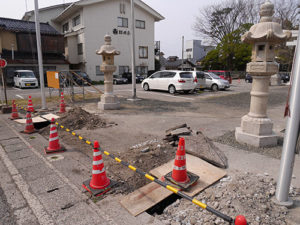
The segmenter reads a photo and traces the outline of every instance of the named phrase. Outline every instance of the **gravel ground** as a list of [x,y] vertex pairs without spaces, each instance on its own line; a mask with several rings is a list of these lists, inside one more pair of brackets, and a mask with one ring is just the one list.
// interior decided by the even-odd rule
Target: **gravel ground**
[[[222,179],[221,181],[197,195],[195,198],[212,207],[233,218],[240,214],[245,216],[249,224],[253,225],[266,224],[264,225],[274,224],[282,225],[286,224],[286,218],[289,210],[285,207],[276,205],[271,199],[275,195],[276,182],[266,174],[261,174],[237,173],[232,177],[229,176]],[[223,220],[205,210],[203,210],[184,199],[178,199],[177,201],[166,208],[165,209],[162,215],[154,215],[166,224],[171,225],[195,225],[206,224],[204,225],[226,224]],[[291,189],[290,194],[292,196],[296,196],[300,194],[299,190]]]
[[227,145],[231,146],[237,149],[240,149],[252,152],[255,152],[264,155],[274,158],[279,159],[281,158],[282,146],[283,142],[283,138],[281,137],[279,137],[278,144],[278,146],[272,147],[266,148],[268,147],[262,148],[256,147],[245,144],[242,144],[236,141],[235,138],[235,131],[231,131],[227,132],[223,135],[219,137],[213,139],[213,141],[221,143]]

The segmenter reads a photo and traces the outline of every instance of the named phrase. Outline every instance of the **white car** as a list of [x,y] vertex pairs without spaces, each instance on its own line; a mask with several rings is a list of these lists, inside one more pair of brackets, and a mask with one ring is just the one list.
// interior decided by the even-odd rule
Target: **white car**
[[142,88],[146,91],[153,90],[162,90],[167,91],[172,94],[176,92],[182,91],[186,93],[190,92],[190,91],[194,90],[197,84],[196,81],[193,76],[193,71],[183,71],[169,70],[165,70],[163,71],[159,71],[153,74],[149,77],[143,80],[142,85],[141,83]]
[[38,81],[33,72],[34,71],[28,70],[16,70],[14,73],[14,85],[17,87],[22,88],[29,87],[33,87],[38,88]]
[[221,89],[225,89],[224,90],[230,87],[230,85],[228,81],[221,78],[213,73],[207,72],[205,72],[206,84],[206,88],[208,88],[212,90],[213,91],[217,91]]
[[192,71],[193,73],[194,81],[196,81],[196,85],[197,84],[195,89],[199,89],[201,90],[205,88],[206,88],[206,82],[205,73],[201,71]]

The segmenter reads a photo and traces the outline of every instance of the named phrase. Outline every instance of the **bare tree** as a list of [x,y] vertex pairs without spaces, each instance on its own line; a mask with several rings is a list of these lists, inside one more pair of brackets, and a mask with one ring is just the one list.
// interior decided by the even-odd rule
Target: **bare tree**
[[276,16],[279,20],[279,23],[281,23],[283,29],[287,29],[290,30],[294,29],[298,29],[299,25],[299,14],[298,1],[294,0],[274,0],[275,10],[275,18]]

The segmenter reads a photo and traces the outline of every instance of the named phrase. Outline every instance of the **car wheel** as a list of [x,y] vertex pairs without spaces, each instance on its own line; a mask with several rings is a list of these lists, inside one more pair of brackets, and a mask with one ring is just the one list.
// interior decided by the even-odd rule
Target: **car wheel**
[[146,91],[149,91],[150,90],[149,85],[150,84],[146,83],[143,85],[143,89]]
[[217,84],[213,84],[211,87],[211,90],[214,91],[218,91],[218,89],[219,89]]
[[175,94],[176,90],[175,86],[174,85],[170,85],[168,89],[169,93],[171,94]]

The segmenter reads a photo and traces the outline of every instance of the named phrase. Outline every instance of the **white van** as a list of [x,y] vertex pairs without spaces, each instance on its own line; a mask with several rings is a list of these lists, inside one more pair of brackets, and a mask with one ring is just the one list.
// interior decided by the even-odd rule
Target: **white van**
[[16,70],[14,73],[14,86],[21,88],[29,87],[33,87],[38,88],[38,81],[33,72],[34,71],[28,70]]
[[206,88],[206,84],[205,73],[201,71],[191,71],[193,72],[193,76],[196,81],[197,81],[197,85],[195,89],[198,89],[202,90]]

